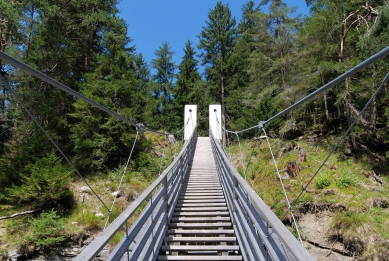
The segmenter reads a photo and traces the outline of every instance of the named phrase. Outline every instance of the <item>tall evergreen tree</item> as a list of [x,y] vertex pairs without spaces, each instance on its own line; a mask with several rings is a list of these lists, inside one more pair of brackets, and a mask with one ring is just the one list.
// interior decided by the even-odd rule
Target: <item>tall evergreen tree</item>
[[[296,34],[299,24],[299,17],[294,18],[290,17],[296,8],[289,8],[286,4],[281,1],[272,1],[270,5],[268,14],[259,13],[256,15],[258,20],[252,32],[252,36],[256,39],[256,47],[251,56],[251,63],[250,74],[252,82],[252,89],[257,92],[257,99],[267,106],[261,108],[265,110],[262,117],[269,117],[272,113],[288,106],[298,99],[300,94],[293,91],[295,63],[296,43]],[[287,115],[287,119],[291,119],[291,115]]]
[[[92,65],[95,67],[94,72],[86,73],[84,80],[80,84],[80,89],[84,95],[115,111],[128,118],[133,119],[138,117],[131,108],[140,101],[137,94],[141,84],[140,80],[136,81],[136,74],[134,48],[126,48],[131,40],[126,35],[125,23],[121,18],[118,22],[116,30],[105,32],[102,39],[104,41],[105,51],[98,58],[98,63]],[[116,166],[126,157],[134,137],[134,128],[117,119],[109,116],[104,112],[87,104],[82,101],[78,100],[74,103],[75,113],[68,114],[72,117],[73,122],[70,128],[72,141],[74,142],[75,155],[75,161],[77,165],[90,171],[100,171],[110,166]]]
[[[237,33],[236,28],[236,20],[231,16],[231,12],[228,6],[219,1],[216,5],[215,8],[210,10],[208,14],[208,19],[199,36],[200,43],[199,43],[198,48],[203,51],[200,54],[202,66],[206,66],[205,71],[206,77],[211,89],[210,93],[215,101],[221,103],[221,124],[224,129],[226,125],[225,122],[225,98],[227,94],[227,90],[226,90],[228,79],[231,76],[228,74],[230,63],[230,58],[231,56],[235,38]],[[225,144],[226,138],[225,132],[223,132],[223,144]]]
[[151,79],[151,75],[149,67],[142,54],[137,54],[134,58],[135,74],[136,86],[136,90],[134,94],[136,98],[130,109],[132,111],[131,115],[135,118],[132,118],[137,122],[141,122],[147,119],[147,105],[150,99],[150,92],[149,94],[150,89],[149,87]]
[[149,109],[149,113],[152,113],[151,118],[150,125],[155,128],[159,128],[164,127],[171,131],[174,127],[174,123],[179,119],[177,115],[174,111],[173,100],[173,90],[175,83],[175,65],[172,59],[174,52],[170,51],[169,43],[165,42],[155,52],[156,57],[151,63],[156,72],[152,77],[153,82],[151,86],[151,94],[153,98],[150,102],[151,107]]
[[[192,41],[188,40],[185,45],[184,51],[184,55],[181,62],[178,66],[177,82],[173,92],[175,107],[178,115],[182,115],[180,120],[177,124],[177,128],[181,125],[184,120],[183,117],[183,109],[185,105],[190,104],[195,104],[199,105],[202,97],[198,97],[195,88],[199,85],[201,80],[201,76],[198,70],[198,62],[195,58],[196,53],[192,45]],[[203,108],[198,108],[199,110]]]
[[256,103],[251,101],[255,98],[253,94],[249,89],[250,83],[250,77],[249,73],[250,65],[250,55],[255,49],[257,40],[253,37],[252,32],[256,26],[257,21],[256,17],[260,12],[259,7],[255,7],[254,1],[250,0],[242,7],[242,17],[240,22],[238,25],[238,36],[236,38],[232,53],[230,60],[230,65],[229,72],[230,76],[228,86],[228,95],[226,98],[226,110],[229,118],[228,125],[230,129],[242,129],[255,124],[259,121],[259,115],[257,115]]
[[[14,41],[20,57],[28,64],[78,91],[81,82],[85,82],[87,78],[86,74],[95,71],[102,59],[102,54],[114,50],[111,45],[116,45],[115,40],[119,41],[124,40],[117,35],[127,34],[124,22],[116,17],[118,11],[116,7],[117,1],[96,1],[92,0],[80,1],[44,1],[32,0],[21,3],[22,17],[18,21],[18,33],[24,35],[19,42]],[[67,155],[72,155],[74,147],[70,135],[69,127],[75,119],[67,115],[75,110],[72,105],[74,101],[73,97],[39,80],[20,71],[15,77],[15,84],[18,94],[36,118],[51,135]],[[5,161],[13,163],[3,170],[11,176],[15,172],[21,174],[25,165],[34,162],[50,153],[53,149],[39,129],[35,126],[17,103],[11,100],[7,108],[12,119],[12,128],[11,137],[7,144],[7,153],[4,157]],[[18,182],[18,178],[14,177],[11,182]],[[16,1],[6,1],[5,2],[16,3]],[[4,4],[3,0],[0,4]]]

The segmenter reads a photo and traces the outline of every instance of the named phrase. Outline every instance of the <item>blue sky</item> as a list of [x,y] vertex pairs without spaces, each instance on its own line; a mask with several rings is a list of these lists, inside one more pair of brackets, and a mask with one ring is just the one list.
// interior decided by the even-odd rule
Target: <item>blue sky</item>
[[[136,46],[137,53],[142,53],[146,61],[150,64],[151,60],[155,58],[154,52],[161,46],[163,42],[168,42],[171,48],[170,50],[174,52],[173,60],[178,66],[184,54],[183,49],[187,40],[191,40],[196,48],[198,41],[198,36],[205,25],[205,21],[208,20],[208,12],[215,7],[218,1],[214,0],[198,0],[194,1],[182,0],[141,0],[135,1],[127,0],[123,0],[118,7],[120,11],[120,16],[125,19],[128,26],[128,36],[133,39],[132,44]],[[239,23],[243,5],[247,3],[247,0],[221,1],[230,7],[232,14]],[[296,13],[304,15],[308,15],[308,8],[306,7],[305,0],[284,0],[287,5],[297,7]],[[257,5],[261,1],[255,1]]]

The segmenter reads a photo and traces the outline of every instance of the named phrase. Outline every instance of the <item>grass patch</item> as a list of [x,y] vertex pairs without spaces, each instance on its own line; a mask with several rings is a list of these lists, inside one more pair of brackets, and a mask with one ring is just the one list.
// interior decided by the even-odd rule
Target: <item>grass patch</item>
[[356,175],[343,173],[337,180],[336,183],[338,187],[338,188],[342,189],[344,188],[353,187],[357,186],[359,182],[359,178]]
[[[384,243],[389,241],[389,209],[383,202],[381,207],[377,207],[378,203],[371,203],[373,199],[382,198],[387,198],[389,194],[389,186],[383,186],[374,180],[371,173],[378,163],[367,154],[360,153],[354,157],[346,156],[340,147],[318,171],[319,168],[337,140],[333,135],[321,139],[313,145],[308,144],[305,140],[293,141],[287,141],[275,139],[269,139],[279,169],[284,171],[289,161],[296,161],[298,157],[298,150],[293,149],[297,147],[306,151],[307,162],[298,162],[302,168],[297,177],[283,180],[288,197],[293,204],[293,208],[297,211],[303,206],[310,202],[320,205],[327,204],[334,206],[344,206],[345,210],[334,215],[330,229],[333,233],[345,238],[345,247],[352,246],[360,251],[360,255],[369,259],[384,260],[385,256],[376,253],[387,253],[383,249]],[[246,174],[246,180],[279,218],[287,212],[287,206],[270,152],[266,141],[241,140],[244,166],[248,166]],[[231,146],[226,149],[236,168],[242,169],[240,152],[238,142],[230,142]],[[306,185],[308,190],[302,194],[298,201],[293,202]],[[388,176],[381,175],[383,181],[389,184]],[[311,183],[307,186],[315,173],[318,173]],[[381,163],[379,168],[389,168]],[[281,177],[285,176],[287,172],[281,171]]]
[[320,175],[316,178],[315,182],[316,188],[319,189],[323,189],[331,185],[331,177],[328,175]]

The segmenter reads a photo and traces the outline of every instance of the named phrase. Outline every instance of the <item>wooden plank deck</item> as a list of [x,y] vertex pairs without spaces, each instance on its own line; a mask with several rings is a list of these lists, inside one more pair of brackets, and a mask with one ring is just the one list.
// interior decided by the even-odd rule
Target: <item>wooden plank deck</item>
[[158,260],[243,260],[235,235],[230,217],[218,175],[216,169],[209,137],[199,137],[197,143],[192,168],[188,174],[184,184],[174,213],[158,257]]

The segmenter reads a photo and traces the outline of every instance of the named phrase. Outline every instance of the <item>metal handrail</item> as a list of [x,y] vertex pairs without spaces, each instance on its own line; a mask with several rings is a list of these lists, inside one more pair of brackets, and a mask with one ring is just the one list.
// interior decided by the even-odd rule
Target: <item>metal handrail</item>
[[[108,244],[118,231],[124,228],[126,234],[115,248],[110,254],[106,260],[119,260],[127,253],[127,260],[146,260],[157,255],[163,241],[163,236],[167,230],[167,225],[170,221],[185,177],[192,164],[197,138],[196,130],[190,139],[186,141],[180,153],[165,171],[128,207],[101,233],[73,260],[78,261],[93,260]],[[140,215],[130,228],[128,226],[129,219],[133,216],[139,207],[145,204],[147,204]]]
[[217,168],[220,178],[237,237],[244,260],[293,260],[297,261],[310,260],[315,260],[295,237],[291,233],[237,171],[230,161],[222,147],[219,140],[214,139],[211,133],[211,138],[212,148]]

